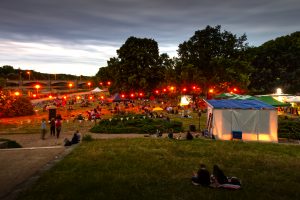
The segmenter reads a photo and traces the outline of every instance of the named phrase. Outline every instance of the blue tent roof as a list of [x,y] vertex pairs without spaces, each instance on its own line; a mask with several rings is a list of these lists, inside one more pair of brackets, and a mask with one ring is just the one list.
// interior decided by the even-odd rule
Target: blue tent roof
[[228,100],[207,100],[207,101],[213,108],[222,109],[275,109],[275,107],[258,100],[244,100],[230,99]]

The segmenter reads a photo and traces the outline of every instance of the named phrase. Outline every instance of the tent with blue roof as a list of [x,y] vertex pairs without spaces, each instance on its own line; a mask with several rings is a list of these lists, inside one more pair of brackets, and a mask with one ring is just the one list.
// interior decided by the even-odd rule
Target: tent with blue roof
[[277,120],[277,112],[276,108],[268,104],[261,101],[255,99],[251,100],[224,99],[222,100],[207,100],[208,108],[208,121],[207,126],[208,132],[212,135],[217,139],[226,140],[231,140],[236,138],[241,139],[247,141],[267,141],[276,142],[278,141],[277,132],[278,127]]

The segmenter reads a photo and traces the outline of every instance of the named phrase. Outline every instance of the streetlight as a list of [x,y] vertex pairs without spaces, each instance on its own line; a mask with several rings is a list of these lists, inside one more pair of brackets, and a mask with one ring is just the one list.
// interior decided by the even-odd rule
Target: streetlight
[[70,82],[68,85],[71,92],[71,89],[73,86],[72,82],[71,84]]
[[36,90],[37,97],[38,95],[38,88],[39,90],[41,86],[37,84],[36,86],[35,84],[35,87],[37,91]]
[[31,72],[29,71],[27,71],[27,73],[30,81],[30,76]]

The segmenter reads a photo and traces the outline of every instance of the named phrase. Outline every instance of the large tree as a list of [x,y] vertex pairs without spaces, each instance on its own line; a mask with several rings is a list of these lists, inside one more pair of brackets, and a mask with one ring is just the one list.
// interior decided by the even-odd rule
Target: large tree
[[112,91],[137,91],[139,90],[150,91],[157,86],[163,77],[163,69],[160,64],[158,45],[157,42],[152,39],[131,37],[126,40],[126,42],[120,48],[117,52],[118,56],[117,58],[111,58],[106,68],[100,68],[97,76],[102,79],[106,79],[106,77],[113,79]]
[[249,87],[253,92],[260,93],[273,93],[277,87],[282,87],[286,93],[298,93],[300,86],[300,79],[298,78],[300,75],[300,32],[296,32],[289,35],[281,37],[274,40],[269,41],[265,43],[259,47],[251,49],[248,54],[252,56],[252,64],[255,69],[251,76],[251,83]]
[[228,87],[235,84],[245,89],[249,83],[248,77],[251,68],[248,62],[243,61],[244,52],[247,48],[246,35],[239,37],[227,31],[221,31],[221,26],[214,26],[216,27],[207,26],[205,29],[196,31],[194,35],[188,40],[179,45],[178,54],[179,58],[182,62],[179,67],[182,74],[181,78],[181,82],[193,82],[201,85],[203,90],[207,91],[208,87],[213,86],[224,86]]

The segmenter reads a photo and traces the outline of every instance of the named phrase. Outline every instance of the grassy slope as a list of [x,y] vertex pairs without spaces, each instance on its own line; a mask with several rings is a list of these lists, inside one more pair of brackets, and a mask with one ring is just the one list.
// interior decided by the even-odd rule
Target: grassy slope
[[[299,199],[300,177],[300,147],[295,145],[286,145],[258,143],[249,143],[225,141],[216,141],[200,139],[192,141],[173,141],[165,139],[149,138],[142,138],[138,139],[126,139],[100,140],[82,144],[78,147],[66,158],[51,170],[45,174],[31,190],[22,195],[22,199],[103,199],[107,200],[114,199],[152,199],[223,199]],[[205,163],[211,171],[213,164],[218,164],[228,176],[233,175],[242,179],[243,189],[238,191],[206,188],[192,185],[190,179],[192,172],[197,170],[199,163]]]

